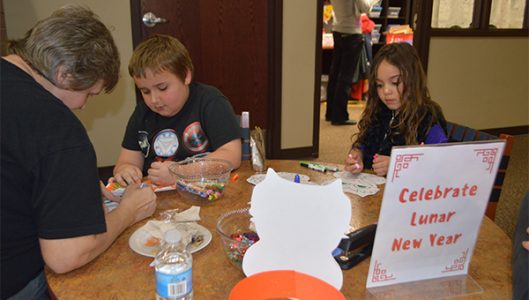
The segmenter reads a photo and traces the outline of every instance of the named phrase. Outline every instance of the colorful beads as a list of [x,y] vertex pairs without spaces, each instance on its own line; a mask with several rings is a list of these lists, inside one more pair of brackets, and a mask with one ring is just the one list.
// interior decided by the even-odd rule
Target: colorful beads
[[183,181],[177,181],[176,184],[180,190],[188,192],[192,194],[211,201],[216,200],[221,197],[224,189],[225,184],[221,182],[206,182],[186,183]]
[[225,243],[227,254],[230,260],[235,264],[241,266],[244,255],[248,248],[260,239],[255,232],[246,232],[241,234],[233,234],[229,236],[237,242],[230,242],[224,241]]
[[238,181],[239,177],[239,174],[237,173],[235,173],[231,178],[230,180],[233,182],[234,182]]

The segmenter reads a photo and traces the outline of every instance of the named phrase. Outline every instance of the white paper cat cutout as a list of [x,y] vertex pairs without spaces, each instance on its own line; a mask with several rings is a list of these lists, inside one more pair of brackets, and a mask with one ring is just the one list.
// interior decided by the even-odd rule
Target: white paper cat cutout
[[293,270],[314,276],[332,285],[338,289],[342,288],[343,278],[342,271],[332,255],[332,251],[336,248],[344,234],[348,231],[351,217],[351,206],[349,198],[343,193],[341,179],[324,186],[310,185],[288,181],[278,176],[274,170],[269,168],[265,180],[254,187],[252,196],[250,212],[260,240],[250,247],[245,254],[242,266],[246,276],[266,271],[277,270]]

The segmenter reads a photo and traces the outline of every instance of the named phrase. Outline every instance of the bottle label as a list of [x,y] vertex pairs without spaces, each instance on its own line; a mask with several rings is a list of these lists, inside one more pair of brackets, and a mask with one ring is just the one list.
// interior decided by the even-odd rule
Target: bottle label
[[156,291],[158,296],[166,298],[179,298],[183,297],[192,292],[192,268],[188,269],[188,270],[178,274],[170,274],[156,271]]
[[242,128],[242,160],[249,160],[250,158],[250,129],[248,128]]

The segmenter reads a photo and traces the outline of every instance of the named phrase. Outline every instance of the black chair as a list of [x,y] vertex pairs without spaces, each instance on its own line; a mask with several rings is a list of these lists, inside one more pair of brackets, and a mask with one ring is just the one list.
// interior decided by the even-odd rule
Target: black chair
[[501,193],[506,172],[508,166],[514,140],[512,135],[504,134],[497,136],[462,125],[451,122],[447,122],[447,130],[449,142],[461,142],[498,139],[504,139],[506,142],[500,165],[497,172],[493,188],[485,214],[491,219],[494,220],[497,206]]

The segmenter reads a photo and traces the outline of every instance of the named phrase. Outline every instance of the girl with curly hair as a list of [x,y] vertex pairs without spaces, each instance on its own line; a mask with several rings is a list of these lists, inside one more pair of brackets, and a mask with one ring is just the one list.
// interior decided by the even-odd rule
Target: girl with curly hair
[[431,99],[427,86],[426,77],[416,50],[410,45],[406,43],[394,43],[383,46],[376,54],[369,77],[368,101],[358,126],[359,132],[353,136],[355,140],[345,162],[345,170],[354,173],[358,173],[365,169],[372,169],[378,175],[383,176],[387,174],[392,146],[447,143],[446,124],[441,107]]

